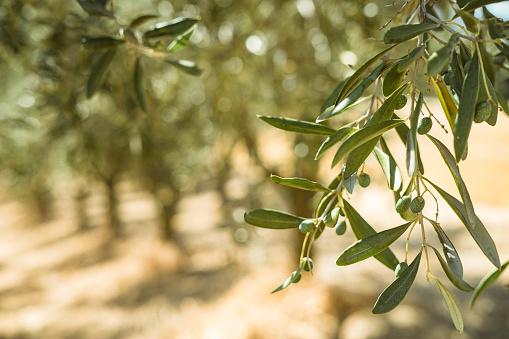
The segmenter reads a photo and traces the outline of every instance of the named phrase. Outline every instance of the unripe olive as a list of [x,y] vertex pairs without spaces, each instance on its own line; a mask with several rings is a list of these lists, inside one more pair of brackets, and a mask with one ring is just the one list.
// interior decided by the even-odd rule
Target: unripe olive
[[401,262],[396,266],[395,271],[395,275],[397,279],[403,271],[408,267],[408,264],[405,262]]
[[424,117],[419,121],[417,129],[418,134],[422,135],[426,134],[431,130],[432,126],[433,123],[431,118],[429,117]]
[[358,178],[358,182],[361,187],[365,188],[369,186],[371,181],[370,178],[370,176],[366,173],[362,173]]
[[422,211],[425,205],[425,200],[420,196],[418,196],[413,199],[410,205],[410,210],[414,213],[418,213]]
[[327,214],[324,220],[326,226],[332,228],[334,228],[338,220],[340,212],[339,214],[339,211],[340,207],[335,207],[331,212]]
[[405,95],[401,95],[396,104],[395,109],[395,110],[399,110],[406,106],[407,101],[407,97]]
[[343,210],[340,206],[339,209],[339,215],[343,217],[345,217],[345,215]]
[[308,233],[312,231],[314,229],[315,225],[315,220],[313,219],[304,219],[299,225],[299,231],[301,231],[303,233]]
[[307,257],[304,257],[303,260],[304,264],[303,269],[304,271],[308,272],[312,270],[314,265],[312,259]]
[[489,117],[491,113],[492,107],[490,103],[486,101],[480,101],[476,106],[474,117],[474,122],[477,123],[481,123],[487,120]]
[[292,283],[297,283],[301,280],[302,276],[300,273],[293,281]]
[[396,203],[396,210],[398,213],[402,213],[406,212],[409,208],[411,203],[411,199],[410,196],[407,195],[400,198]]
[[340,236],[344,234],[346,232],[347,226],[346,222],[343,219],[336,224],[335,229],[336,234]]
[[443,77],[444,82],[448,87],[450,84],[450,73],[448,72],[446,73],[445,73]]

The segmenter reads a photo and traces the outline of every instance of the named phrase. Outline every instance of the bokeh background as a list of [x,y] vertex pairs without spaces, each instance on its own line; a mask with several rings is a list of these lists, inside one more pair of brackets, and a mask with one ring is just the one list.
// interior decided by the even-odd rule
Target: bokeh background
[[[480,298],[474,311],[468,311],[469,294],[451,289],[463,313],[466,328],[463,336],[455,331],[437,287],[427,283],[421,268],[416,283],[401,306],[389,314],[374,317],[370,311],[378,295],[393,279],[393,274],[373,259],[342,269],[335,266],[336,256],[355,239],[351,231],[338,238],[332,230],[315,244],[313,257],[315,261],[314,275],[305,275],[300,283],[276,294],[269,294],[296,269],[302,236],[298,231],[266,231],[244,224],[243,213],[255,208],[274,208],[310,217],[315,195],[274,185],[268,175],[306,177],[327,184],[334,176],[327,157],[320,163],[312,160],[324,138],[288,133],[269,127],[255,117],[259,114],[290,117],[313,121],[330,92],[345,77],[382,46],[380,26],[389,20],[395,9],[382,7],[389,1],[307,0],[113,1],[119,23],[125,25],[141,14],[158,14],[163,21],[182,16],[202,18],[188,48],[180,51],[177,57],[196,61],[204,71],[200,77],[190,77],[167,64],[143,58],[148,114],[144,115],[136,105],[131,76],[134,58],[125,50],[120,49],[99,92],[87,100],[85,87],[91,68],[100,54],[84,50],[79,44],[83,36],[118,35],[118,25],[107,18],[89,17],[75,1],[2,0],[0,8],[0,124],[0,338],[233,338],[237,339],[276,338],[508,338],[509,328],[509,297],[504,276]],[[495,240],[503,262],[509,258],[509,245],[506,222],[509,218],[509,181],[506,176],[509,160],[503,146],[508,142],[509,119],[501,114],[496,128],[476,125],[462,172],[477,210]],[[374,183],[367,189],[358,189],[350,201],[378,231],[399,224],[380,169],[371,159],[365,166]],[[443,203],[439,217],[463,259],[466,280],[474,285],[493,268],[456,218]],[[437,151],[423,142],[422,149],[428,176],[453,193],[455,186]],[[398,161],[403,164],[403,149],[396,138],[388,137]],[[349,119],[347,114],[330,123],[336,128]],[[395,243],[394,249],[401,258],[405,243]],[[435,127],[434,134],[450,143],[449,137]],[[442,108],[430,100],[430,105],[438,117]],[[507,93],[507,79],[500,78],[500,88]],[[141,28],[149,29],[158,19],[145,23]]]

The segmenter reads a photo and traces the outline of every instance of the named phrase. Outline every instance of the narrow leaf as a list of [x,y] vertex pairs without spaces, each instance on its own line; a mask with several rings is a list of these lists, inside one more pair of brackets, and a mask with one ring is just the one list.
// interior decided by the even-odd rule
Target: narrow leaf
[[439,261],[442,268],[446,274],[449,280],[459,289],[466,292],[470,292],[474,290],[474,288],[464,280],[463,279],[458,277],[451,269],[447,262],[442,257],[436,248],[432,247]]
[[467,30],[475,34],[479,33],[479,27],[480,23],[479,21],[474,15],[467,11],[462,10],[458,10],[453,7],[453,8],[458,16],[459,15],[463,21]]
[[454,324],[457,330],[462,334],[464,329],[463,320],[460,311],[457,305],[452,296],[445,286],[435,277],[433,277],[441,293]]
[[105,8],[106,2],[102,1],[88,0],[77,0],[80,5],[84,11],[85,11],[90,15],[101,16],[114,17],[114,14],[110,11]]
[[146,22],[153,19],[158,18],[158,16],[156,15],[142,15],[133,20],[129,26],[129,29],[133,29],[136,28]]
[[351,176],[345,179],[344,177],[343,179],[343,183],[342,183],[346,190],[351,194],[353,194],[354,188],[355,188],[357,172],[354,172]]
[[382,169],[387,180],[388,185],[391,190],[396,191],[400,190],[402,183],[402,178],[401,173],[397,164],[394,159],[390,153],[388,154],[379,149],[376,146],[373,151],[374,154]]
[[417,140],[417,127],[423,103],[423,93],[421,92],[418,99],[417,103],[411,115],[410,120],[410,132],[408,135],[408,140],[406,146],[406,159],[407,171],[410,177],[414,174],[415,169],[418,169],[417,162],[417,149],[418,145]]
[[439,151],[443,159],[450,171],[454,179],[456,185],[460,194],[464,205],[465,205],[468,218],[472,226],[475,224],[475,213],[474,209],[469,193],[465,184],[460,174],[459,168],[456,164],[454,157],[444,144],[437,139],[429,135],[427,135],[429,139],[433,142]]
[[406,68],[400,71],[398,67],[399,63],[397,63],[393,66],[392,66],[385,76],[383,81],[382,92],[385,97],[389,96],[399,87],[400,87],[403,81],[406,74]]
[[483,293],[486,288],[494,282],[509,265],[509,260],[500,267],[500,269],[496,269],[484,276],[478,285],[475,289],[470,301],[470,309],[472,310],[473,307],[478,297]]
[[171,52],[176,52],[181,50],[186,47],[189,43],[190,39],[193,34],[195,30],[193,29],[192,29],[185,33],[185,34],[181,35],[171,42],[167,49]]
[[478,54],[475,53],[470,65],[469,71],[465,78],[456,118],[453,132],[454,138],[454,147],[456,160],[457,164],[461,160],[466,149],[470,132],[472,126],[479,89],[479,65]]
[[321,115],[328,109],[332,110],[334,107],[336,103],[340,93],[342,89],[350,77],[347,77],[340,82],[329,96],[325,101],[322,106],[320,110],[320,114],[318,115]]
[[332,134],[337,131],[333,129],[326,126],[311,122],[303,121],[290,118],[275,117],[258,115],[257,117],[260,119],[276,128],[288,131],[302,133],[320,135],[330,135]]
[[[358,239],[362,239],[372,235],[376,234],[376,232],[360,215],[346,200],[343,200],[344,207],[344,211],[347,217],[351,227],[355,235]],[[388,248],[387,248],[382,251],[374,256],[375,258],[390,269],[394,270],[399,262],[393,252]]]
[[361,82],[364,77],[364,75],[371,66],[372,65],[387,54],[391,50],[398,44],[396,44],[387,48],[369,60],[356,70],[348,79],[345,84],[342,88],[336,102],[340,102],[342,100]]
[[341,266],[350,265],[368,258],[379,253],[390,246],[395,241],[406,231],[411,224],[410,222],[403,225],[377,233],[359,240],[347,248],[341,253],[336,262],[336,265]]
[[461,261],[457,252],[454,246],[442,228],[437,224],[433,223],[434,228],[436,232],[440,242],[442,246],[443,252],[449,267],[454,274],[459,278],[463,279],[463,269]]
[[401,272],[400,276],[389,285],[379,296],[373,308],[372,313],[377,314],[387,313],[399,305],[402,301],[411,287],[418,272],[422,251],[421,251],[407,268]]
[[279,211],[267,209],[256,209],[249,212],[244,215],[245,222],[258,227],[273,229],[285,229],[298,228],[299,224],[305,219],[291,214]]
[[434,52],[432,54],[428,60],[427,69],[427,77],[433,77],[451,63],[453,55],[454,50],[459,38],[459,33],[454,33],[449,39],[446,45]]
[[[353,173],[357,171],[371,153],[378,142],[380,136],[378,136],[358,147],[348,154],[348,157],[346,161],[346,166],[344,172],[344,178],[349,178]],[[384,102],[381,106],[366,123],[363,129],[380,122],[388,120],[393,116],[395,107],[398,100],[403,91],[404,91],[409,84],[404,84],[388,98]],[[400,124],[399,126],[404,126],[404,124]]]
[[431,23],[423,23],[421,24],[414,24],[402,25],[390,28],[385,34],[383,38],[383,42],[387,44],[396,43],[400,43],[411,39],[421,34],[433,29],[439,28],[440,26],[439,24]]
[[464,82],[464,76],[460,67],[460,65],[458,55],[455,51],[453,54],[453,59],[451,64],[450,65],[451,68],[449,72],[450,78],[450,83],[451,89],[453,93],[458,100],[459,103],[459,98],[461,98],[462,87]]
[[497,3],[505,1],[506,0],[470,0],[464,7],[460,8],[465,11],[469,11],[485,6],[489,4]]
[[196,63],[192,61],[186,60],[173,60],[165,57],[164,61],[172,65],[178,69],[186,73],[191,75],[198,76],[202,74],[203,70],[197,67]]
[[301,264],[298,270],[293,272],[289,278],[281,285],[273,291],[270,293],[275,293],[280,291],[284,289],[290,285],[301,273],[304,267],[304,263],[301,263]]
[[400,72],[408,69],[415,60],[421,57],[426,47],[425,43],[422,45],[417,47],[410,52],[407,57],[403,59],[399,62],[397,66],[397,70]]
[[141,59],[138,57],[136,60],[134,68],[133,77],[133,84],[136,95],[140,108],[146,113],[146,103],[143,78],[143,70],[141,64]]
[[468,230],[472,237],[486,256],[492,263],[495,267],[500,268],[500,261],[496,245],[483,224],[479,218],[475,215],[475,222],[473,225],[469,222],[465,207],[461,202],[446,192],[438,186],[434,184],[428,179],[424,178],[429,183],[430,183],[448,204]]
[[434,78],[431,78],[436,91],[437,91],[438,97],[451,129],[452,130],[454,126],[454,122],[456,117],[457,112],[457,108],[455,103],[447,88],[447,87],[443,81],[439,75],[441,81],[437,82]]
[[109,65],[113,59],[116,51],[115,49],[109,49],[101,55],[100,59],[97,62],[93,67],[89,78],[87,84],[87,97],[90,98],[92,97],[104,80],[105,74]]
[[113,38],[108,36],[103,36],[99,37],[86,37],[82,38],[81,43],[84,48],[88,50],[98,50],[116,47],[125,43],[125,40]]
[[496,96],[498,100],[500,106],[506,115],[509,115],[509,107],[507,103],[507,101],[497,90],[496,92]]
[[385,63],[383,61],[377,68],[356,87],[345,98],[340,101],[336,102],[336,106],[331,110],[327,110],[322,114],[318,117],[316,121],[319,122],[326,120],[336,115],[340,114],[344,112],[354,104],[355,104],[362,95],[365,90],[377,79],[381,72]]
[[[378,137],[384,133],[390,130],[403,123],[404,123],[404,120],[387,120],[370,126],[366,126],[359,130],[352,133],[342,144],[338,150],[334,158],[332,164],[332,168],[341,160],[356,148],[364,144],[368,141]],[[346,177],[350,177],[348,176],[345,174]]]
[[184,33],[198,23],[199,19],[183,18],[178,18],[170,21],[157,24],[154,28],[144,33],[143,37],[144,39],[161,37],[164,36],[176,36],[180,35]]
[[486,121],[489,125],[493,126],[496,124],[498,116],[498,102],[495,90],[490,80],[485,73],[483,77],[482,70],[481,72],[478,97],[476,105],[483,101],[489,102],[491,105],[491,111],[490,115]]
[[352,127],[348,126],[344,126],[339,129],[330,135],[324,142],[319,149],[315,157],[315,160],[317,160],[327,151],[339,142],[352,133],[358,130],[359,129]]
[[275,175],[271,175],[272,181],[278,184],[304,190],[313,191],[319,191],[330,192],[331,190],[316,182],[303,178],[283,178]]

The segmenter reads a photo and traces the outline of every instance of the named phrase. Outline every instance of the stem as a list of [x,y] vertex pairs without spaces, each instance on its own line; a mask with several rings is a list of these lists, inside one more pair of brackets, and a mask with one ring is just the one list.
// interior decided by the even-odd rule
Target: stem
[[[425,16],[431,20],[439,24],[448,31],[453,34],[458,33],[446,25],[446,23],[437,18],[432,15],[428,13],[425,13]],[[459,34],[460,37],[474,42],[475,40],[476,42],[477,38],[462,34]]]

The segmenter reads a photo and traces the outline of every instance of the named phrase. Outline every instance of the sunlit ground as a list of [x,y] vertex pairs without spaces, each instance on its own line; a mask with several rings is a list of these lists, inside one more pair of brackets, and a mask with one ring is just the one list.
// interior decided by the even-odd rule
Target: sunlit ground
[[[470,294],[453,289],[430,254],[431,270],[450,289],[462,312],[466,331],[462,336],[455,330],[436,285],[426,282],[423,261],[415,284],[400,307],[385,315],[371,315],[371,309],[378,295],[394,278],[394,274],[372,259],[347,267],[336,268],[335,261],[338,254],[355,239],[350,229],[341,239],[330,229],[315,245],[315,275],[306,274],[300,283],[276,294],[269,294],[296,268],[298,259],[289,256],[287,236],[293,231],[257,230],[247,226],[240,231],[222,225],[220,200],[216,192],[209,191],[190,196],[183,201],[176,217],[180,247],[159,241],[155,224],[156,211],[143,193],[125,193],[122,202],[122,213],[128,236],[111,243],[101,223],[103,211],[100,200],[92,197],[89,202],[89,216],[98,226],[86,231],[79,231],[71,199],[64,196],[55,203],[52,221],[34,225],[32,213],[27,207],[10,200],[5,192],[1,195],[0,216],[0,338],[144,338],[203,339],[310,338],[316,339],[417,338],[507,338],[509,331],[509,296],[506,286],[509,276],[504,276],[481,296],[473,311],[467,310]],[[506,176],[509,160],[505,147],[508,141],[509,119],[500,115],[498,127],[476,126],[470,143],[468,161],[460,167],[478,213],[496,242],[502,261],[509,260],[507,222],[509,218],[509,181]],[[391,194],[387,192],[382,174],[374,162],[368,162],[366,169],[376,184],[367,189],[357,189],[351,202],[375,229],[380,230],[402,224],[393,211]],[[459,250],[465,271],[465,279],[475,286],[483,276],[493,268],[452,212],[441,202],[439,221]],[[458,197],[454,183],[436,149],[422,138],[421,144],[427,176]],[[416,256],[420,232],[416,232],[411,242],[410,257]],[[401,260],[404,252],[404,241],[393,245],[396,253]],[[428,228],[428,240],[435,246],[438,242]],[[429,199],[429,214],[434,214],[433,203]],[[434,133],[441,136],[439,129],[435,127]],[[275,155],[266,153],[267,160]]]

